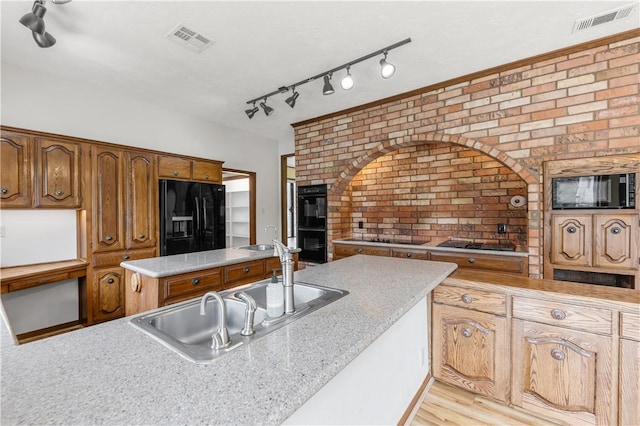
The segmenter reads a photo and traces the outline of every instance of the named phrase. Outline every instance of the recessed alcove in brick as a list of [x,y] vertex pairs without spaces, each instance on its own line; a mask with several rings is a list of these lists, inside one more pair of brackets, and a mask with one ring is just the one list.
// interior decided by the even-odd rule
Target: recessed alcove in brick
[[[424,243],[435,239],[446,239],[450,237],[497,241],[509,241],[517,245],[527,245],[527,206],[512,207],[509,200],[516,195],[526,196],[527,184],[508,168],[486,154],[460,146],[442,143],[426,143],[421,145],[404,147],[386,154],[374,160],[356,174],[344,191],[341,197],[350,199],[350,229],[342,229],[349,234],[341,236],[366,240],[371,239],[381,239],[402,242]],[[507,234],[497,234],[498,223],[507,223]]]

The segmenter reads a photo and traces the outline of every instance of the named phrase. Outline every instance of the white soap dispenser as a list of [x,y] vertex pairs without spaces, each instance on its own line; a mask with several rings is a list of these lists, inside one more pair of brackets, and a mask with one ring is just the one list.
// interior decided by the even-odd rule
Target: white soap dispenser
[[268,316],[274,318],[282,316],[284,312],[284,290],[282,284],[278,281],[277,274],[278,269],[274,269],[272,277],[271,282],[267,285],[266,290],[267,312]]

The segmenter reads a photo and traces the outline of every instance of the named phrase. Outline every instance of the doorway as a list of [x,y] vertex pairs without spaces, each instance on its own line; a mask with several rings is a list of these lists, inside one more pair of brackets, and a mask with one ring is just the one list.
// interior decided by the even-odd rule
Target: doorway
[[296,203],[297,195],[295,169],[295,154],[281,155],[281,209],[282,215],[281,219],[282,239],[289,247],[297,247],[297,210]]
[[256,184],[256,173],[244,171],[228,169],[223,169],[223,185],[225,185],[225,220],[226,248],[239,247],[256,243],[256,196],[255,192]]

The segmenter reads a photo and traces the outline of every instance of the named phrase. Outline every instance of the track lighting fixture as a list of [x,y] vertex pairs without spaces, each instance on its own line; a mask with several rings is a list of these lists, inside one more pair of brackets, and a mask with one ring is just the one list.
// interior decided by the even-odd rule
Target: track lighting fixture
[[384,58],[380,60],[381,72],[381,76],[386,79],[390,78],[395,72],[395,66],[392,64],[386,61],[388,51],[384,51]]
[[349,65],[346,69],[347,74],[346,75],[341,81],[341,85],[342,89],[346,90],[350,90],[354,85],[354,81],[350,73],[350,67]]
[[255,105],[258,101],[263,100],[259,104],[262,108],[267,116],[271,115],[275,110],[266,104],[268,98],[277,94],[285,93],[291,90],[292,94],[284,101],[293,109],[300,94],[295,89],[299,86],[321,78],[323,79],[323,95],[329,95],[335,92],[330,80],[335,72],[346,69],[346,76],[343,77],[340,83],[341,87],[345,90],[350,90],[354,85],[354,81],[350,71],[351,66],[359,63],[379,55],[383,54],[384,58],[380,60],[381,72],[382,77],[386,79],[391,77],[395,71],[395,66],[385,60],[389,51],[398,47],[402,46],[411,42],[410,38],[406,39],[334,68],[293,84],[279,87],[277,90],[245,102],[248,104],[253,104],[253,108],[244,111],[250,119],[253,117],[258,109]]
[[292,108],[296,107],[295,106],[296,101],[299,96],[299,92],[295,91],[295,87],[292,88],[293,92],[292,95],[285,100],[286,103]]
[[264,98],[264,101],[260,103],[260,106],[263,110],[266,116],[270,116],[274,111],[275,110],[266,104],[267,98]]
[[[32,35],[34,40],[39,47],[45,48],[53,46],[56,42],[56,40],[52,35],[45,31],[45,26],[44,17],[46,13],[45,0],[35,0],[32,7],[32,11],[26,14],[20,18],[19,22],[32,31]],[[53,4],[64,4],[72,0],[53,0]]]
[[255,102],[253,102],[253,107],[249,109],[245,110],[245,112],[249,118],[250,119],[252,119],[255,114],[256,113],[257,113],[259,109],[255,104]]
[[324,76],[324,81],[323,92],[322,90],[323,95],[330,95],[334,93],[335,91],[333,87],[330,82],[331,76],[331,74],[329,74]]

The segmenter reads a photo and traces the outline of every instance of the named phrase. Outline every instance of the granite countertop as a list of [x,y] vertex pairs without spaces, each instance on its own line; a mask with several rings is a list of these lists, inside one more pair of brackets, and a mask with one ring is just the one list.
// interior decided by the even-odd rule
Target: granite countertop
[[262,251],[234,248],[233,248],[165,256],[124,262],[119,265],[125,268],[153,278],[159,278],[223,266],[249,261],[267,258],[274,256],[274,250],[268,250]]
[[475,249],[458,248],[450,247],[439,247],[436,245],[444,240],[432,241],[426,243],[418,244],[391,242],[382,242],[362,240],[352,239],[343,239],[341,240],[333,240],[334,243],[357,245],[366,245],[382,247],[387,247],[405,249],[426,249],[430,251],[441,251],[454,252],[466,254],[478,254],[497,255],[515,257],[528,257],[529,252],[520,247],[516,247],[515,251],[493,250],[481,249],[483,250]]
[[349,290],[350,295],[219,358],[213,364],[199,365],[190,362],[134,328],[124,318],[19,346],[13,346],[6,326],[2,325],[1,381],[2,391],[0,424],[25,424],[280,424],[445,278],[456,269],[456,264],[359,255],[295,272],[297,281]]

